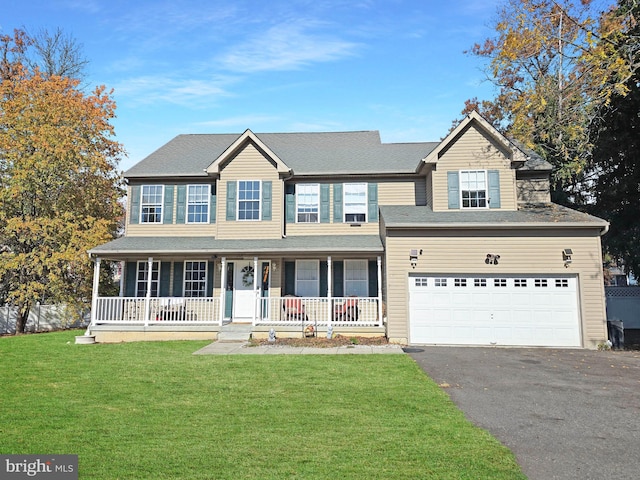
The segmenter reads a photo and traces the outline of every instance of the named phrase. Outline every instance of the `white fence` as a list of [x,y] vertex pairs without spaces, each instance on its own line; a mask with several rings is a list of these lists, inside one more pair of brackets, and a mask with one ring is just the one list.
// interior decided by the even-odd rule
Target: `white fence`
[[[63,305],[35,305],[30,312],[26,326],[26,332],[42,332],[84,327],[89,324],[90,316],[88,310],[81,312]],[[0,308],[0,334],[14,334],[16,331],[16,323],[18,315],[17,308],[5,305]]]

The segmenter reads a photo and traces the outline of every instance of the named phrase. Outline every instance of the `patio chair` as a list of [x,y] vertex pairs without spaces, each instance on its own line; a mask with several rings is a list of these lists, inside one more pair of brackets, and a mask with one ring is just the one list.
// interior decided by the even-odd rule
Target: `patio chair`
[[358,301],[357,297],[352,297],[345,299],[342,303],[335,306],[334,317],[334,321],[357,321],[359,316]]
[[283,300],[283,309],[285,316],[286,320],[306,320],[307,318],[305,311],[305,307],[300,298],[293,296],[286,296]]

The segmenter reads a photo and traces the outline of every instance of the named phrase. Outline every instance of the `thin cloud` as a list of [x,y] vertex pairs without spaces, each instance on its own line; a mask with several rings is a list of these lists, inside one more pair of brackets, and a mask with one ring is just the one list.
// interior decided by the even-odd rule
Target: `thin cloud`
[[204,127],[212,127],[216,128],[227,127],[240,127],[243,129],[250,128],[255,131],[255,126],[259,124],[272,123],[280,120],[279,117],[267,115],[246,115],[244,116],[239,116],[201,122],[198,122],[193,125]]
[[211,105],[221,98],[232,96],[223,85],[228,82],[222,81],[198,79],[182,79],[166,77],[142,76],[128,79],[115,88],[116,95],[125,96],[130,104],[149,104],[157,102],[162,102],[191,107],[201,107]]
[[298,24],[280,24],[269,29],[263,34],[233,48],[231,52],[221,56],[218,60],[225,69],[236,72],[250,73],[262,71],[285,70],[295,70],[312,63],[333,61],[355,55],[360,45],[353,42],[346,41],[329,34],[317,34],[309,32],[314,24],[307,24],[303,22]]

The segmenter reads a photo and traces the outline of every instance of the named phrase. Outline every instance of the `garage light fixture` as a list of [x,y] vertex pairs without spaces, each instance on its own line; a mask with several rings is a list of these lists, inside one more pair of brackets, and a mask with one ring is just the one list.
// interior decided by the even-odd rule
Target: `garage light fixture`
[[568,268],[569,266],[572,262],[572,257],[573,253],[572,249],[568,248],[567,248],[562,251],[562,255],[564,263],[565,268]]
[[414,268],[417,266],[418,258],[418,250],[416,249],[411,249],[410,252],[410,263],[413,269]]

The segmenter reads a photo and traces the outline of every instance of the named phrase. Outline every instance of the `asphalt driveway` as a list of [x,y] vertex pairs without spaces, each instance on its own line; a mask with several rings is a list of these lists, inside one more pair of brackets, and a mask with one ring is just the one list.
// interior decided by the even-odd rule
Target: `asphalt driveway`
[[640,352],[603,352],[582,350],[452,347],[409,347],[405,349],[426,372],[449,393],[451,398],[473,423],[487,430],[513,451],[525,474],[531,479],[635,479],[640,477]]

